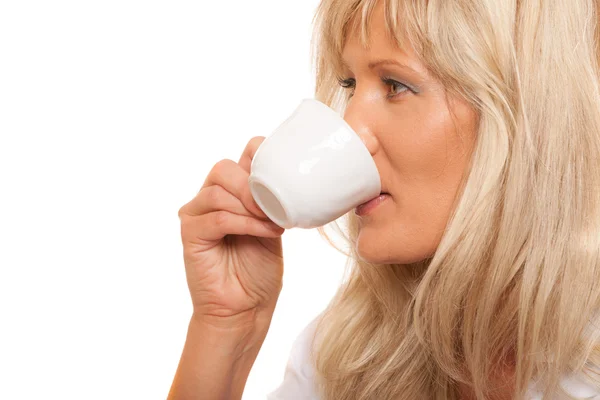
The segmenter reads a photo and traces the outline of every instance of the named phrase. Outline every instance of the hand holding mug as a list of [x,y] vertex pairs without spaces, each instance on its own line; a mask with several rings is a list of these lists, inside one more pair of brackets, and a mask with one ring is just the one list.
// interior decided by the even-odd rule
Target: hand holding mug
[[283,260],[281,236],[285,230],[269,220],[253,200],[248,184],[251,162],[264,137],[256,137],[249,141],[238,163],[225,159],[215,164],[197,195],[179,210],[187,282],[192,299],[194,315],[222,326],[230,321],[233,326],[241,321],[253,323],[257,320],[270,321],[282,284]]

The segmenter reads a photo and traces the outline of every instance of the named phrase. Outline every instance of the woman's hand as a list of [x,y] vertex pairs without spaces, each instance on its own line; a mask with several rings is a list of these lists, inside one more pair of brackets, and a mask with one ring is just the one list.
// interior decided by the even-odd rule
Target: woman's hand
[[261,210],[252,198],[248,183],[251,162],[264,137],[255,137],[249,141],[238,163],[225,159],[216,163],[206,178],[203,186],[196,196],[179,210],[187,282],[191,295],[195,317],[223,327],[261,323],[269,325],[282,285],[283,263],[281,236],[285,230],[271,221]]

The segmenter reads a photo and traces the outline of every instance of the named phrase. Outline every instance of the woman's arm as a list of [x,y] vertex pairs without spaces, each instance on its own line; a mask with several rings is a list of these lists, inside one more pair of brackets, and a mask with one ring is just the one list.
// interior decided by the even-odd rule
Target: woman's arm
[[192,315],[189,325],[186,340],[179,364],[167,400],[237,400],[241,399],[248,375],[261,347],[269,326],[257,328],[254,324],[233,323],[221,324],[220,322]]

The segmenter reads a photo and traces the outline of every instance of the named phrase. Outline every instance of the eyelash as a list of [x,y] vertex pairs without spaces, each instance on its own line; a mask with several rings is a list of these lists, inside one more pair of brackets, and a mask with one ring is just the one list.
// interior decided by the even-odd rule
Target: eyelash
[[[386,85],[391,86],[398,87],[402,87],[406,89],[398,93],[391,95],[389,94],[385,96],[390,99],[401,96],[408,91],[412,91],[408,86],[388,77],[381,77],[382,82]],[[346,89],[355,87],[355,80],[352,78],[343,79],[338,77],[338,81],[341,86]],[[350,97],[354,96],[352,92],[349,96]]]

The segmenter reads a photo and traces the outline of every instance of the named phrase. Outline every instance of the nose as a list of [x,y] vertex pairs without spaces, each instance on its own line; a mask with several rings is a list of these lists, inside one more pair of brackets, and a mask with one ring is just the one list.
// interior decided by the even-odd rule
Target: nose
[[344,119],[348,124],[360,138],[367,148],[372,156],[379,150],[379,142],[371,127],[369,116],[367,111],[360,108],[358,102],[351,103],[347,107],[344,114]]

